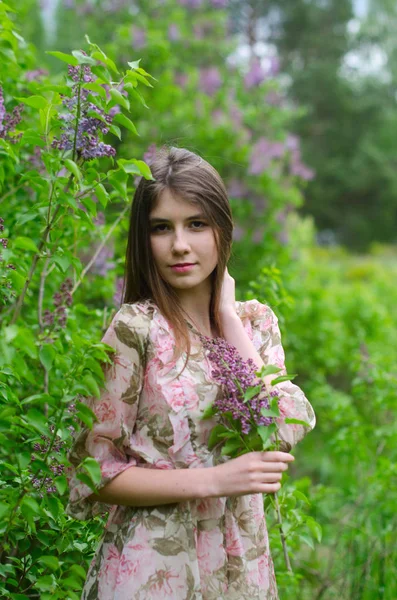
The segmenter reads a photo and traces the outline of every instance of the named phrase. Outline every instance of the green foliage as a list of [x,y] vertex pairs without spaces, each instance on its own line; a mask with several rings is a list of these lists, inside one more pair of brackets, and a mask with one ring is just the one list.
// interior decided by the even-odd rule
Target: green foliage
[[[370,257],[354,257],[339,248],[325,250],[315,246],[313,222],[296,217],[295,209],[302,205],[302,179],[291,173],[289,153],[275,159],[260,173],[251,173],[255,142],[263,137],[285,143],[294,113],[289,109],[265,100],[271,92],[280,92],[277,81],[271,77],[248,89],[244,83],[245,70],[229,59],[237,45],[227,28],[227,14],[205,3],[194,12],[194,35],[191,10],[172,0],[154,6],[141,2],[132,27],[127,5],[114,12],[84,12],[84,2],[78,2],[75,10],[59,2],[57,42],[47,43],[35,1],[22,0],[14,13],[0,0],[0,83],[8,116],[21,104],[21,120],[0,139],[0,198],[3,223],[0,269],[0,481],[0,530],[1,536],[0,595],[7,598],[79,598],[87,569],[105,524],[103,515],[84,525],[65,516],[67,451],[81,422],[91,427],[96,415],[79,399],[98,396],[104,381],[102,366],[110,360],[108,346],[98,342],[121,298],[114,290],[122,275],[129,202],[139,176],[150,178],[150,146],[170,142],[196,150],[217,167],[228,185],[237,228],[231,271],[237,282],[237,298],[256,298],[270,305],[279,316],[289,371],[298,373],[297,384],[303,387],[317,414],[317,428],[299,445],[298,456],[278,495],[294,574],[285,571],[277,521],[270,505],[267,517],[281,598],[371,600],[376,597],[392,600],[397,592],[394,576],[396,519],[390,490],[395,486],[396,432],[394,421],[396,390],[395,250],[374,246]],[[75,137],[71,148],[53,147],[65,128],[66,102],[74,97],[85,98],[96,107],[86,108],[88,117],[94,117],[104,126],[109,113],[114,115],[108,132],[99,134],[99,141],[113,146],[117,154],[85,160]],[[89,458],[82,464],[79,477],[93,489],[98,481],[97,464]],[[220,84],[210,91],[203,70],[210,65],[217,67]],[[69,64],[81,74],[89,66],[93,81],[75,81],[66,73]],[[392,130],[385,124],[382,135],[388,139]],[[172,25],[180,35],[168,35]]]

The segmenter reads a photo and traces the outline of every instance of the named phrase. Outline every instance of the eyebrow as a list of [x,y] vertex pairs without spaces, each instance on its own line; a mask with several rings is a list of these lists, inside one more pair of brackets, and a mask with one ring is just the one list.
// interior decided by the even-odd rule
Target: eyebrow
[[[153,217],[155,218],[150,218],[149,221],[150,223],[165,222],[170,222],[169,220],[161,217]],[[205,216],[202,214],[196,214],[185,219],[186,221],[198,219],[205,219]]]

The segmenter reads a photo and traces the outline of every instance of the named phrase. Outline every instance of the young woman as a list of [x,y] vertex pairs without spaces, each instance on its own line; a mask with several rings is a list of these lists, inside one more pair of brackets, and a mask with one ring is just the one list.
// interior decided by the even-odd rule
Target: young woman
[[[276,314],[269,307],[255,300],[236,302],[234,281],[226,270],[232,243],[233,222],[225,186],[216,170],[204,160],[186,149],[162,148],[151,167],[155,181],[142,179],[136,190],[132,206],[126,261],[126,286],[123,302],[102,339],[116,350],[112,364],[105,366],[106,385],[100,397],[87,400],[98,419],[91,430],[83,426],[68,456],[72,466],[69,472],[70,498],[66,513],[80,520],[88,519],[111,507],[107,525],[89,569],[82,597],[88,600],[221,600],[274,600],[278,598],[263,509],[263,495],[279,491],[282,474],[295,458],[288,451],[316,424],[313,410],[301,389],[289,381],[277,384],[282,414],[309,422],[311,428],[282,423],[283,452],[252,452],[235,459],[222,457],[219,450],[208,451],[208,436],[217,419],[202,420],[202,413],[223,390],[211,377],[211,366],[199,335],[226,338],[246,360],[252,358],[259,368],[264,364],[278,364],[285,374],[284,356]],[[76,478],[79,463],[89,455],[101,464],[102,479],[97,494]]]

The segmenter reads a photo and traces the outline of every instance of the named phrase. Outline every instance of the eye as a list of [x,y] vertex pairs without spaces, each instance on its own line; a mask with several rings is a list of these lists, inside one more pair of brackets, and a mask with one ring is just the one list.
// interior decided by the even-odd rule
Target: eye
[[193,229],[199,229],[206,226],[206,223],[205,223],[201,221],[193,221],[192,220],[191,225],[195,224],[200,226],[198,227],[193,227]]
[[168,227],[167,225],[163,223],[164,224],[159,224],[155,226],[152,227],[151,231],[154,232],[159,232],[166,231],[163,229],[159,229],[162,228]]

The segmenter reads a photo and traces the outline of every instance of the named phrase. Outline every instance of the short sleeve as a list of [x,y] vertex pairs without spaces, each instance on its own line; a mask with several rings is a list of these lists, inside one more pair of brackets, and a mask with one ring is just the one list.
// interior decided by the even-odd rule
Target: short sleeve
[[[277,391],[279,398],[279,407],[281,416],[278,420],[279,436],[283,441],[281,450],[288,451],[301,440],[315,427],[316,419],[313,408],[301,388],[291,381],[285,381],[273,386],[272,390]],[[287,374],[285,363],[285,355],[281,340],[281,336],[277,316],[269,306],[263,304],[256,300],[250,300],[243,304],[241,318],[248,317],[250,324],[251,334],[254,345],[265,365],[273,364],[282,369],[273,378]],[[298,424],[285,424],[285,418],[292,418],[308,422],[308,427]]]
[[129,456],[129,442],[136,420],[140,395],[143,385],[146,355],[149,332],[150,317],[133,304],[123,304],[114,317],[102,340],[115,350],[111,363],[106,363],[104,367],[105,382],[99,398],[94,397],[84,398],[83,402],[91,408],[97,417],[92,429],[84,425],[77,434],[68,455],[68,459],[71,465],[66,471],[69,487],[69,499],[66,509],[66,514],[79,520],[85,520],[93,517],[107,509],[110,505],[100,502],[93,502],[87,499],[93,492],[90,487],[82,482],[76,477],[80,463],[87,457],[93,457],[101,466],[101,480],[97,489],[102,488],[115,477],[130,467],[136,465],[136,460]]

